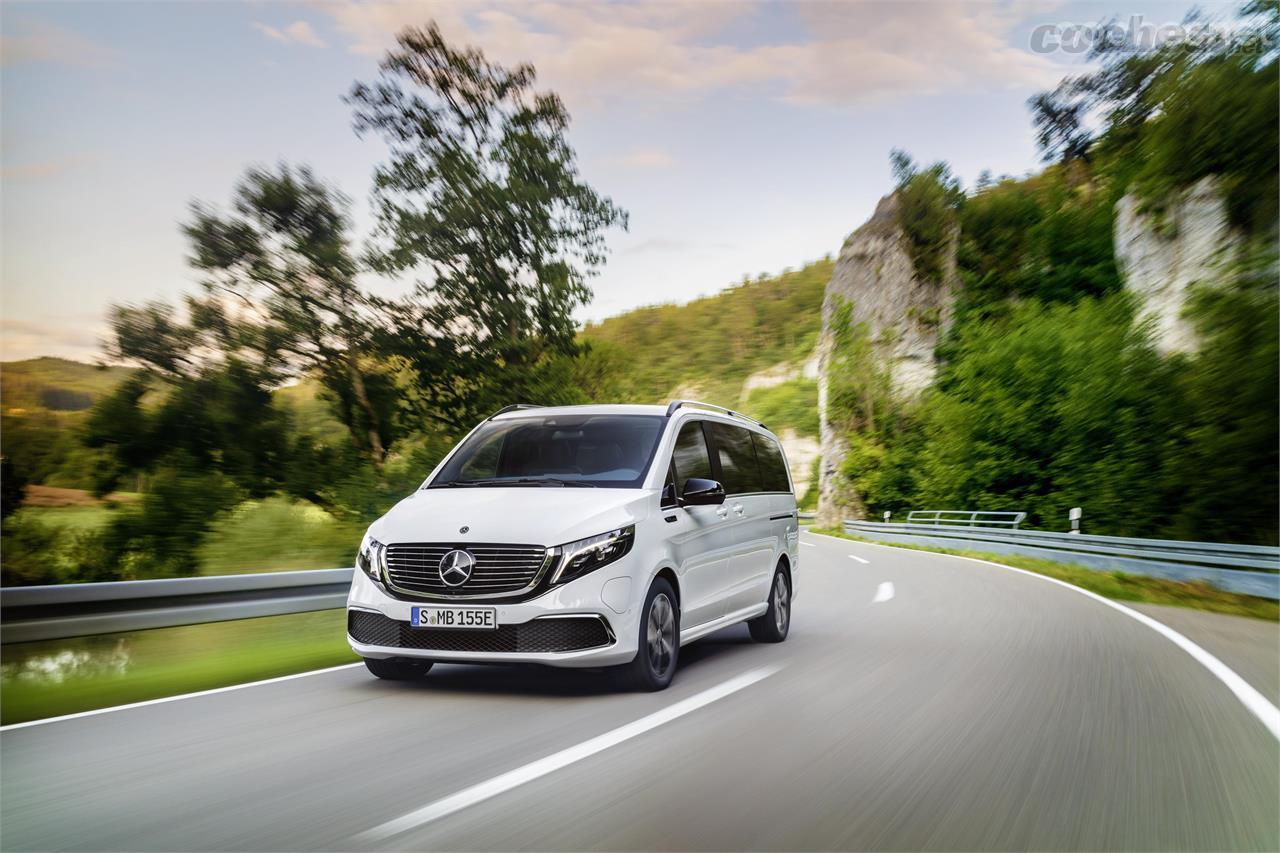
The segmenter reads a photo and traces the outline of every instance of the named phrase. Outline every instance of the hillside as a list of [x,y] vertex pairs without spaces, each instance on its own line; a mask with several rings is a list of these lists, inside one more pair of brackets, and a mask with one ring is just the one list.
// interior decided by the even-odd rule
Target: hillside
[[750,376],[760,374],[751,387],[778,385],[791,369],[797,372],[813,355],[820,329],[823,292],[834,265],[828,258],[776,276],[746,281],[716,294],[681,305],[668,304],[642,308],[585,327],[581,338],[594,345],[615,348],[627,356],[627,369],[620,381],[625,400],[657,403],[675,396],[687,396],[730,407],[745,406],[744,388]]
[[0,398],[5,414],[20,415],[27,411],[78,412],[87,410],[100,398],[109,393],[133,372],[129,367],[101,367],[56,357],[43,357],[21,361],[0,363]]

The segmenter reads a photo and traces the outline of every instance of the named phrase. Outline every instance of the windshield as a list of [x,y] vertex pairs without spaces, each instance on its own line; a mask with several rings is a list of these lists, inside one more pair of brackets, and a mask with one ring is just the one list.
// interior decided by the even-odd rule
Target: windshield
[[560,415],[487,422],[467,439],[427,487],[534,486],[640,488],[666,420],[659,416],[625,415]]

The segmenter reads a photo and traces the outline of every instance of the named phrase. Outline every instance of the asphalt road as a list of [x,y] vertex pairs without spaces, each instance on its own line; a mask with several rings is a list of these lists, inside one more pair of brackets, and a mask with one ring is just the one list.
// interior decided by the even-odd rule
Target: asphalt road
[[1163,636],[1105,605],[1046,581],[952,558],[804,535],[800,592],[789,639],[778,646],[754,645],[739,627],[685,648],[675,684],[663,694],[616,693],[588,671],[438,666],[421,685],[380,683],[356,668],[0,733],[0,847],[6,850],[615,849],[1280,849],[1280,742],[1217,678]]

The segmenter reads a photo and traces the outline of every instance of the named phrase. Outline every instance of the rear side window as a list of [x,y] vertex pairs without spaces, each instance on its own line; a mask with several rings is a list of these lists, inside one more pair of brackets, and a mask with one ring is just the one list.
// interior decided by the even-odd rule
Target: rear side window
[[717,450],[724,488],[727,494],[738,494],[764,491],[753,443],[751,432],[743,428],[716,422],[709,422]]
[[761,474],[764,490],[772,492],[790,492],[791,488],[782,451],[777,442],[767,436],[757,433],[751,433]]
[[682,493],[685,483],[691,478],[713,479],[712,470],[708,449],[704,435],[701,422],[688,422],[682,427],[677,439],[673,454],[677,490]]

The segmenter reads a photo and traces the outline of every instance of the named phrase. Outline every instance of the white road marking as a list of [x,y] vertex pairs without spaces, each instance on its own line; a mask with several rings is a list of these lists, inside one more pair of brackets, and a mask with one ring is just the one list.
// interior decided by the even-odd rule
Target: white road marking
[[363,663],[353,663],[240,684],[165,697],[36,720],[0,726],[0,731],[6,731],[76,719],[141,707],[212,695],[288,681],[309,676],[338,671],[363,666]]
[[895,590],[892,582],[881,582],[871,603],[882,603],[893,599],[895,595]]
[[799,544],[805,547],[817,547],[816,544],[802,541]]
[[[1280,709],[1221,660],[1179,632],[1144,614],[1090,591],[1063,581],[1011,566],[977,558],[935,552],[931,555],[965,560],[999,568],[1058,585],[1088,597],[1128,616],[1157,632],[1186,652],[1226,686],[1237,698],[1276,738],[1280,741]],[[862,544],[902,551],[904,549],[878,543],[862,542]]]
[[638,736],[741,690],[779,671],[781,665],[754,669],[651,714],[596,737],[435,801],[421,808],[359,834],[354,839],[367,842],[383,840],[431,822],[508,791]]
[[849,558],[863,564],[870,564],[870,561],[855,555],[850,554]]

